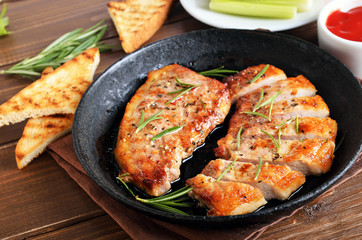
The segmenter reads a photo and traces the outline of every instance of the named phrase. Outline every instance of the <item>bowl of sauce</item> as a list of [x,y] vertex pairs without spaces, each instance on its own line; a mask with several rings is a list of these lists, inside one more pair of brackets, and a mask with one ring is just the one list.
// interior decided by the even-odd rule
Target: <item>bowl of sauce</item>
[[318,41],[321,48],[333,55],[348,67],[355,76],[361,80],[362,78],[362,0],[335,0],[328,3],[321,11],[318,18]]

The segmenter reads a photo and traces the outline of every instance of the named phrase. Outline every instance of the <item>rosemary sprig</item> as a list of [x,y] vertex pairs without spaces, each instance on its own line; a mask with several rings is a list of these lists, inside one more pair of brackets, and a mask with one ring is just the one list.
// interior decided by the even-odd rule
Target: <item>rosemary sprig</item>
[[281,128],[279,128],[278,131],[278,143],[280,147],[281,145],[281,137],[282,131],[281,133]]
[[261,129],[259,130],[266,134],[270,137],[277,148],[279,151],[280,149],[280,145],[279,144],[271,134],[264,130]]
[[180,93],[167,102],[166,103],[166,104],[170,104],[171,103],[182,95],[186,93],[194,88],[201,86],[199,85],[201,84],[196,85],[180,82],[178,78],[176,76],[176,82],[182,86],[183,86],[183,88],[169,93],[166,95],[171,95],[176,93]]
[[295,118],[290,118],[290,119],[282,123],[275,125],[276,128],[281,128],[286,125],[289,125],[294,119]]
[[[224,66],[222,66],[220,67],[215,69],[199,72],[197,72],[201,75],[209,77],[226,77],[231,74],[237,73],[239,71],[234,70],[224,69]],[[229,75],[226,75],[227,74]]]
[[6,28],[9,24],[9,19],[10,18],[6,17],[5,16],[7,10],[6,5],[5,3],[3,6],[3,8],[0,14],[0,36],[2,36],[7,35],[12,33],[8,31],[7,32]]
[[249,81],[250,84],[254,82],[260,78],[267,70],[269,68],[269,64],[267,64],[251,81]]
[[167,129],[163,131],[151,138],[151,141],[153,141],[159,138],[162,138],[164,135],[176,132],[177,131],[183,127],[182,125],[177,125],[179,126],[175,126]]
[[159,197],[148,199],[144,199],[139,197],[133,193],[133,192],[128,186],[120,177],[125,176],[129,174],[127,173],[120,175],[120,176],[116,178],[121,181],[121,182],[136,200],[149,205],[155,208],[165,211],[177,214],[188,215],[188,214],[174,207],[191,207],[193,203],[181,202],[189,199],[184,197],[180,198],[192,190],[193,188],[189,186],[186,186],[180,189],[169,194],[164,195]]
[[145,121],[144,120],[144,110],[142,110],[141,118],[139,124],[138,123],[138,127],[135,132],[136,133],[137,133],[141,130],[150,122],[158,119],[162,119],[162,117],[157,117],[165,110],[162,110],[158,112],[150,117]]
[[237,134],[237,149],[239,149],[241,144],[241,133],[243,128],[241,125],[240,128]]
[[254,180],[257,180],[261,169],[262,162],[262,158],[260,157],[259,156],[259,161],[256,173]]
[[176,82],[182,86],[187,87],[195,87],[196,85],[186,83],[182,82],[176,77]]
[[261,89],[261,91],[259,99],[253,110],[254,113],[258,108],[259,110],[260,106],[261,102],[264,97],[264,89]]
[[237,156],[230,165],[229,163],[229,165],[218,178],[216,181],[220,181],[225,174],[230,170],[236,161],[237,160]]
[[345,138],[346,134],[346,132],[344,132],[340,140],[334,150],[334,153],[337,151],[343,142]]
[[271,121],[270,117],[266,116],[265,115],[258,112],[245,111],[245,112],[243,113],[248,114],[259,116],[264,118],[269,121]]
[[[279,92],[275,94],[270,98],[257,106],[256,105],[253,111],[255,111],[264,106],[268,104],[270,104],[272,109],[272,105],[275,99],[277,97],[283,92],[281,91],[279,91]],[[271,112],[270,110],[269,112]]]
[[0,74],[18,74],[28,78],[34,79],[34,76],[37,77],[41,75],[41,73],[46,67],[51,66],[55,68],[77,56],[89,48],[98,47],[100,51],[109,50],[117,46],[107,45],[99,41],[105,33],[108,25],[100,25],[105,21],[100,21],[100,22],[84,31],[80,28],[67,33],[58,38],[36,56],[31,58],[27,58],[7,70],[0,70]]
[[127,173],[125,174],[123,174],[117,177],[116,177],[126,188],[131,194],[133,197],[137,197],[136,196],[134,193],[128,186],[121,178],[123,176],[130,175]]
[[202,104],[204,110],[207,111],[206,106],[203,100],[201,98],[200,101]]

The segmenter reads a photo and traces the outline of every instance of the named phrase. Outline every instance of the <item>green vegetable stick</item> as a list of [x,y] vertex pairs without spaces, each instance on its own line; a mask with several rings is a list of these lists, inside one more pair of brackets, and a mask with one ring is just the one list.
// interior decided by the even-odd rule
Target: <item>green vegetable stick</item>
[[244,2],[261,4],[280,5],[295,6],[297,7],[297,11],[300,12],[304,12],[309,11],[312,5],[312,0],[214,0],[212,1],[222,2],[231,1],[240,2]]
[[290,19],[295,17],[297,12],[297,7],[293,6],[280,5],[260,4],[248,2],[242,2],[234,0],[223,1],[217,0],[211,0],[209,6],[212,11],[215,11],[229,14],[242,15],[256,17],[275,18],[286,19]]

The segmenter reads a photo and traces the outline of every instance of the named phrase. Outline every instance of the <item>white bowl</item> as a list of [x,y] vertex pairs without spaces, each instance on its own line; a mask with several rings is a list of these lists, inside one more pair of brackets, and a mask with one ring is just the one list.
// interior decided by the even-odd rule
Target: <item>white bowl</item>
[[318,30],[318,36],[319,46],[334,56],[346,65],[357,78],[362,79],[362,42],[353,41],[344,39],[332,33],[326,26],[326,21],[329,15],[336,10],[340,10],[344,12],[348,11],[353,8],[362,6],[362,0],[334,0],[327,4],[321,11],[318,18],[318,22],[317,26]]

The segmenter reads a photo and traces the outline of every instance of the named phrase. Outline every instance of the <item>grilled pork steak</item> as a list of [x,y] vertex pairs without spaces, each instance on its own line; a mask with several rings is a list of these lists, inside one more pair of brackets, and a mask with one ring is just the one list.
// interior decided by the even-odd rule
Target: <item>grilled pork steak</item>
[[214,178],[200,174],[195,177],[187,180],[187,184],[194,188],[188,194],[199,201],[201,206],[207,207],[209,210],[206,215],[213,216],[239,215],[252,212],[256,210],[260,207],[266,204],[266,202],[261,191],[251,185],[237,182],[223,181],[216,181]]
[[[327,172],[331,168],[337,130],[337,123],[329,117],[329,111],[328,107],[321,97],[316,94],[316,88],[302,75],[287,79],[283,71],[271,65],[267,68],[263,65],[250,67],[223,80],[228,83],[231,90],[232,102],[236,104],[236,111],[230,121],[227,135],[217,142],[218,147],[214,149],[216,157],[224,158],[212,161],[203,169],[202,174],[208,176],[208,179],[202,177],[202,185],[200,175],[187,181],[194,189],[188,194],[207,206],[213,213],[230,214],[235,214],[233,210],[222,211],[220,206],[226,205],[228,209],[238,209],[238,214],[250,212],[250,208],[237,200],[210,196],[211,192],[219,197],[222,191],[226,191],[228,195],[235,197],[237,189],[231,190],[238,184],[244,183],[261,190],[265,200],[276,198],[282,200],[286,199],[305,182],[305,175],[319,175]],[[257,79],[252,79],[263,70],[267,70]],[[249,194],[253,194],[254,189],[244,187]],[[219,183],[215,181],[225,172]],[[210,185],[214,186],[215,190],[211,191]],[[233,159],[238,160],[231,166]]]
[[[235,162],[234,166],[220,179],[223,181],[229,181],[245,183],[249,184],[261,190],[266,200],[272,199],[274,198],[282,200],[286,199],[305,182],[305,177],[301,172],[292,170],[287,166],[276,165],[265,163],[261,165],[259,173],[257,175],[258,164],[254,164],[245,162]],[[202,174],[217,179],[233,161],[218,159],[209,162],[209,164],[203,169]]]
[[[223,122],[230,109],[230,97],[229,90],[226,85],[216,80],[202,76],[193,71],[178,65],[174,64],[150,72],[145,83],[140,87],[127,105],[124,115],[120,125],[116,148],[114,152],[116,160],[123,173],[127,173],[127,176],[123,176],[123,180],[132,183],[150,196],[159,196],[169,191],[171,182],[179,178],[181,161],[190,156],[195,148],[203,143],[207,135],[219,124]],[[140,129],[143,123],[144,127]]]

